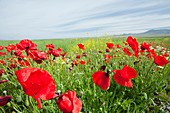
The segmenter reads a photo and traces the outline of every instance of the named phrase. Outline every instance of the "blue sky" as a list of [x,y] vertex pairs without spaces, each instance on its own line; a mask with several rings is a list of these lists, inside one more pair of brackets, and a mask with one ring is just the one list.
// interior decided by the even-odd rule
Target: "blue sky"
[[170,0],[0,0],[0,40],[7,39],[37,39],[60,38],[79,37],[83,37],[87,36],[86,32],[88,32],[88,36],[98,36],[108,34],[136,33],[144,32],[150,29],[170,28]]

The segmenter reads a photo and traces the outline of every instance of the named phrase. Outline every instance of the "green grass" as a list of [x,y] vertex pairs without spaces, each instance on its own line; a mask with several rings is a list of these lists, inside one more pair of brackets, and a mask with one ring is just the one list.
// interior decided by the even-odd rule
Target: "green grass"
[[[140,55],[139,58],[126,56],[122,51],[118,53],[116,48],[109,53],[105,52],[106,46],[106,42],[112,42],[119,45],[124,46],[121,42],[126,41],[126,38],[90,38],[88,39],[67,39],[45,40],[33,40],[33,42],[37,44],[40,50],[46,50],[45,47],[46,44],[54,44],[58,49],[58,47],[62,48],[64,52],[67,52],[66,61],[63,61],[61,57],[57,57],[51,64],[49,60],[45,60],[42,64],[37,64],[31,60],[31,66],[40,68],[45,70],[49,72],[55,81],[57,86],[57,90],[61,90],[62,94],[68,90],[72,90],[76,91],[77,95],[83,104],[82,113],[134,113],[151,112],[156,113],[161,111],[160,109],[170,103],[170,78],[169,74],[170,65],[168,64],[162,68],[159,67],[144,55]],[[4,66],[0,65],[0,69],[1,68],[5,69],[5,73],[2,75],[1,79],[6,79],[10,80],[6,83],[0,84],[0,95],[5,95],[2,93],[5,89],[8,95],[10,95],[13,97],[11,102],[4,106],[0,108],[1,112],[26,113],[61,113],[56,104],[56,99],[51,100],[47,101],[42,101],[43,105],[42,109],[37,109],[37,104],[33,98],[25,95],[23,90],[20,84],[18,83],[14,72],[22,67],[19,66],[14,69],[8,70],[8,66],[9,62]],[[110,71],[116,69],[121,69],[126,64],[133,68],[137,71],[138,77],[132,80],[133,84],[133,88],[128,88],[118,85],[113,79],[114,73]],[[104,91],[94,84],[92,80],[92,74],[98,70],[102,65],[105,65],[109,71],[111,83],[109,90]],[[166,44],[166,51],[170,51],[170,38],[163,38],[137,38],[137,41],[140,43],[144,41],[149,42],[154,42],[153,47],[158,45],[163,46]],[[77,64],[79,66],[74,66],[71,72],[69,69],[73,60],[75,60],[76,54],[81,54],[86,51],[87,57],[81,57],[81,60],[86,60],[86,65]],[[15,44],[20,42],[18,41],[1,41],[0,45],[6,46],[9,44]],[[104,54],[110,54],[112,58],[109,63],[104,62]],[[78,43],[83,43],[85,47],[85,51],[80,50],[77,46]],[[8,56],[0,57],[1,60],[11,57],[9,53]],[[113,53],[116,53],[116,58],[113,58]],[[98,52],[100,49],[103,53],[99,54]],[[161,53],[156,49],[155,49],[158,54]],[[139,63],[134,63],[134,62],[141,60]],[[154,70],[158,67],[158,71]],[[92,62],[88,62],[89,59]]]

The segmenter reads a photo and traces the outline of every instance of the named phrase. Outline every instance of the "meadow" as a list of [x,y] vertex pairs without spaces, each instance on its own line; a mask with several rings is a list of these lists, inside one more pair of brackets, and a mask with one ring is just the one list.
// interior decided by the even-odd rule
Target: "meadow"
[[[157,38],[152,37],[148,38],[120,37],[116,38],[109,37],[97,38],[56,39],[50,40],[36,40],[0,41],[0,67],[0,112],[5,113],[58,113],[62,112],[69,113],[75,113],[79,112],[84,113],[146,113],[170,112],[170,58],[170,38],[161,37]],[[11,96],[6,99],[2,97]]]

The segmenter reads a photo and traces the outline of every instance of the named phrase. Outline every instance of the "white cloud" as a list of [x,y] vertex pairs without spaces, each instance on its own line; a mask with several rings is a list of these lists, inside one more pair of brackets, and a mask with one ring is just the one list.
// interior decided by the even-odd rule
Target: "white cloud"
[[97,31],[104,35],[104,32],[112,32],[112,34],[141,32],[150,29],[154,28],[170,26],[170,0],[163,1],[161,0],[154,1],[156,0],[142,0],[138,1],[132,0],[125,1],[125,0],[79,0],[50,0],[46,1],[38,0],[28,0],[30,1],[22,0],[7,0],[3,1],[0,1],[0,39],[9,39],[11,38],[15,39],[28,38],[34,39],[32,38],[53,38],[58,37],[56,38],[69,37],[79,37],[86,36],[86,32],[90,32],[93,36]]

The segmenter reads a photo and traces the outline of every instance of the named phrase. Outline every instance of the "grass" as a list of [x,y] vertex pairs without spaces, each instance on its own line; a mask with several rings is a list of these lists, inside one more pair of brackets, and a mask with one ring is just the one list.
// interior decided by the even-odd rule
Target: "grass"
[[[105,51],[106,47],[106,42],[111,42],[115,44],[120,44],[121,46],[131,48],[128,46],[123,45],[122,41],[126,41],[126,38],[93,38],[89,39],[72,39],[40,40],[33,40],[33,42],[37,44],[40,50],[46,51],[45,46],[47,44],[54,44],[58,49],[58,47],[62,48],[64,52],[67,52],[66,56],[64,61],[61,57],[57,57],[54,61],[50,62],[52,57],[50,57],[41,64],[37,64],[37,63],[31,60],[31,66],[40,68],[45,70],[49,72],[55,81],[57,86],[57,91],[59,90],[63,93],[68,90],[72,90],[76,91],[77,95],[82,102],[83,106],[81,112],[84,113],[122,113],[127,112],[127,113],[158,112],[164,112],[167,110],[164,107],[170,103],[170,78],[169,74],[170,65],[168,64],[163,67],[159,67],[152,62],[154,61],[149,59],[144,55],[148,54],[145,52],[143,56],[141,55],[137,58],[133,56],[129,57],[122,52],[118,52],[118,49],[111,50],[109,53]],[[4,66],[0,64],[0,68],[5,69],[5,73],[2,75],[1,79],[8,79],[7,83],[0,84],[0,95],[5,95],[2,93],[5,89],[8,95],[10,95],[13,97],[11,102],[4,106],[0,107],[1,113],[6,112],[21,113],[19,112],[28,113],[32,112],[35,113],[58,113],[62,112],[57,108],[56,99],[51,100],[47,101],[42,101],[43,105],[42,109],[37,109],[37,104],[33,98],[25,95],[23,90],[21,86],[18,82],[15,75],[14,71],[23,68],[19,66],[14,69],[8,69],[9,61],[6,61],[6,58],[13,57],[9,54],[6,56],[0,57],[1,60],[5,60],[8,64]],[[129,88],[121,86],[114,81],[113,78],[114,73],[111,71],[117,69],[121,69],[126,64],[135,69],[137,73],[137,78],[133,79],[132,78],[133,88]],[[105,91],[102,90],[92,82],[92,74],[97,71],[104,64],[109,72],[111,83],[110,87]],[[138,44],[144,41],[149,42],[154,42],[153,47],[156,46],[166,47],[166,52],[170,51],[170,38],[158,38],[137,38]],[[81,55],[85,52],[88,56],[82,56],[78,61],[82,60],[86,61],[86,65],[77,64],[79,66],[74,66],[70,72],[70,68],[72,63],[76,58],[77,53]],[[15,44],[20,42],[18,41],[1,41],[0,45],[6,46],[9,44]],[[112,58],[107,64],[104,60],[104,54],[108,54],[112,56]],[[80,43],[83,43],[85,47],[84,51],[79,49],[76,45]],[[162,54],[157,47],[156,50],[157,54]],[[102,50],[102,53],[97,52]],[[114,53],[116,56],[114,59]],[[134,62],[140,61],[140,62],[136,63]],[[90,60],[92,62],[87,62]]]

